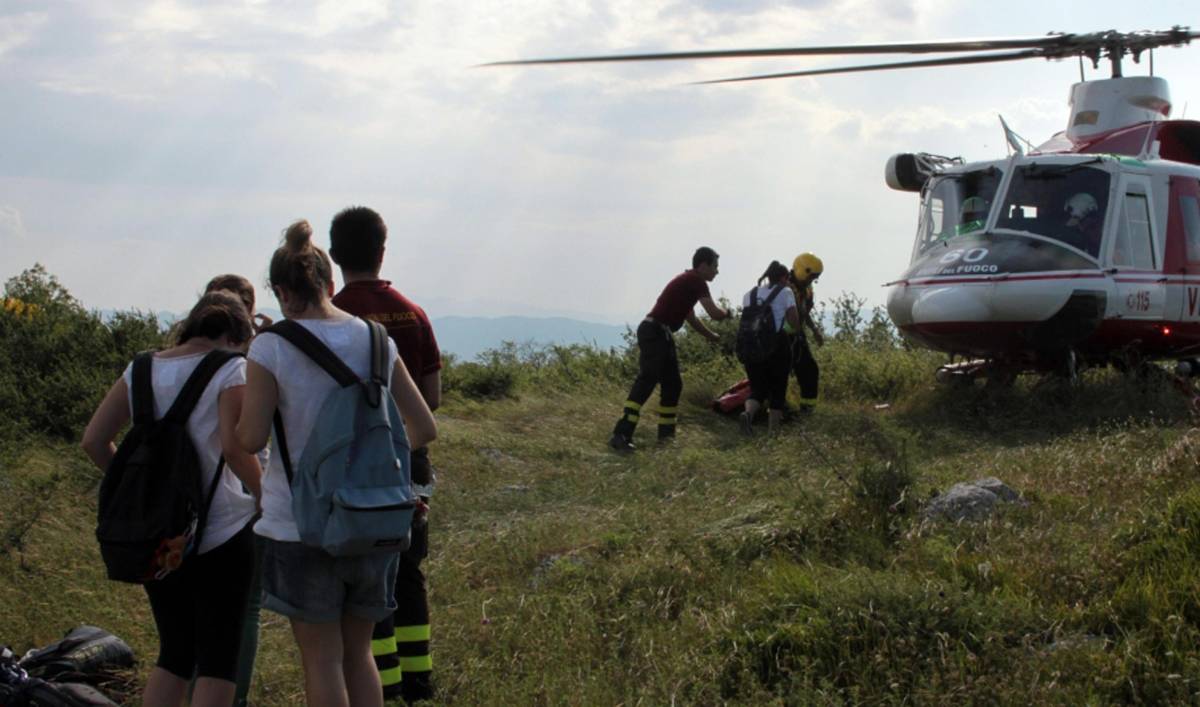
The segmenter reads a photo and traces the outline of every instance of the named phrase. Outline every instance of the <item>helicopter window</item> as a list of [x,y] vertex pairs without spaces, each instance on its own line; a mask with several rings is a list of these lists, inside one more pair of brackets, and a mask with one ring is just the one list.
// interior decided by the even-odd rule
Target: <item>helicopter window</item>
[[1064,165],[1031,164],[1020,167],[1014,174],[996,227],[1033,234],[1064,243],[1099,258],[1110,180],[1109,173],[1084,164]]
[[1200,262],[1200,203],[1195,196],[1185,195],[1180,198],[1180,204],[1183,218],[1187,247],[1187,258],[1189,262]]
[[[1119,232],[1114,257],[1114,264],[1130,266],[1138,269],[1153,270],[1155,266],[1149,216],[1148,200],[1144,194],[1125,194],[1124,207],[1118,230]],[[1124,253],[1118,252],[1124,247],[1128,247]],[[1118,256],[1125,262],[1118,262]]]
[[1002,175],[1002,171],[994,167],[982,170],[936,177],[926,192],[918,238],[918,250],[923,251],[933,245],[971,234],[984,228]]

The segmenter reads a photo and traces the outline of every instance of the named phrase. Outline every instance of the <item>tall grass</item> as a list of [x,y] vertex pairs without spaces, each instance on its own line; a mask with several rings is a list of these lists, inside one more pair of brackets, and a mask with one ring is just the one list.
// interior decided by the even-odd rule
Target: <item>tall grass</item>
[[[905,348],[874,314],[845,298],[833,304],[837,326],[817,353],[823,376],[823,406],[773,439],[742,437],[734,423],[707,410],[711,396],[743,375],[731,354],[732,322],[719,322],[720,346],[683,332],[677,339],[686,377],[679,438],[671,446],[646,445],[633,456],[615,456],[603,444],[636,368],[636,350],[502,346],[473,362],[450,361],[433,458],[441,474],[431,516],[433,553],[428,563],[438,701],[449,704],[1193,704],[1200,700],[1200,446],[1186,400],[1168,387],[1094,370],[1073,386],[1024,379],[1008,390],[935,387],[931,376],[941,357]],[[149,612],[138,589],[105,582],[92,537],[96,473],[64,438],[86,417],[62,398],[63,425],[45,428],[42,417],[9,415],[34,436],[10,448],[0,485],[0,640],[21,649],[50,642],[75,623],[98,623],[131,641],[146,673],[156,646]],[[74,396],[95,401],[130,353],[158,329],[100,322],[67,301],[62,320],[91,333],[96,373],[75,371]],[[921,505],[954,483],[982,476],[997,476],[1020,492],[1027,503],[1004,507],[984,523],[960,524],[921,520]],[[290,706],[301,699],[298,659],[285,621],[265,613],[255,704]],[[55,356],[56,341],[4,318],[0,345],[43,345],[42,356]],[[55,386],[2,379],[21,395],[59,395]],[[8,296],[50,302],[15,286]],[[53,295],[45,272],[30,276]]]

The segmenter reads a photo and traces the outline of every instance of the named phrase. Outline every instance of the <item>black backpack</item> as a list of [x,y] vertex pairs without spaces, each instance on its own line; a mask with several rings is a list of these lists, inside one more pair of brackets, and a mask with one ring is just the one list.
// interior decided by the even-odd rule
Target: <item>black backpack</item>
[[213,375],[230,359],[244,354],[216,349],[206,355],[188,379],[167,413],[160,420],[154,420],[154,399],[151,384],[152,353],[141,353],[134,359],[132,371],[132,426],[119,446],[101,482],[96,534],[109,579],[141,584],[165,577],[200,545],[209,505],[217,488],[224,465],[222,456],[207,495],[203,492],[201,465],[186,428],[187,420]]
[[757,287],[749,291],[750,304],[743,309],[735,343],[735,352],[739,360],[744,364],[761,363],[769,359],[778,344],[779,336],[771,306],[773,301],[786,285],[780,284],[774,287],[766,299],[760,304],[757,300]]
[[113,678],[115,673],[132,668],[135,661],[134,651],[122,639],[103,629],[94,626],[82,625],[72,629],[60,640],[41,648],[29,650],[19,661],[20,667],[33,677],[60,682],[79,682],[99,685]]
[[96,688],[82,683],[50,681],[33,676],[26,672],[8,647],[0,647],[0,706],[7,707],[118,707],[116,703]]

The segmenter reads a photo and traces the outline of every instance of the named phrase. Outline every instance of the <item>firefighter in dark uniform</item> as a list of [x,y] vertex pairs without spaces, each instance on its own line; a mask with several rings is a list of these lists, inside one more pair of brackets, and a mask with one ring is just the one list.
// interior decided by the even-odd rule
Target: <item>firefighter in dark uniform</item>
[[816,344],[820,346],[824,343],[821,331],[812,318],[812,312],[815,302],[813,285],[823,272],[823,263],[818,257],[810,253],[802,253],[794,259],[790,275],[790,285],[794,292],[802,325],[796,330],[789,324],[784,326],[790,335],[792,348],[792,369],[801,391],[800,412],[805,415],[814,411],[819,399],[819,367],[813,355],[805,331],[806,327],[810,332]]
[[676,431],[677,408],[682,390],[682,381],[673,334],[686,322],[697,333],[714,342],[719,341],[719,336],[707,328],[694,312],[695,305],[699,303],[713,320],[723,320],[731,314],[712,300],[708,285],[717,275],[719,256],[712,248],[700,247],[693,255],[692,268],[675,277],[666,285],[653,308],[639,325],[636,333],[639,351],[639,371],[610,438],[609,447],[620,452],[634,451],[633,436],[643,407],[656,387],[660,387],[658,438],[660,442],[673,440]]

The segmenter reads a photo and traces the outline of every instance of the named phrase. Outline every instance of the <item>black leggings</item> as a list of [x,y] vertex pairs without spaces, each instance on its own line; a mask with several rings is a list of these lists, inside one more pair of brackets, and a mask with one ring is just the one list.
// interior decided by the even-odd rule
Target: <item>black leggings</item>
[[221,545],[203,554],[189,557],[180,568],[163,579],[145,584],[159,637],[159,655],[155,665],[185,680],[198,676],[233,681],[236,677],[243,618],[249,594],[253,565],[253,535],[249,523],[243,530]]
[[792,350],[789,341],[781,334],[775,349],[766,361],[744,364],[751,389],[750,399],[766,405],[772,410],[785,410],[789,370],[792,358]]

